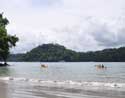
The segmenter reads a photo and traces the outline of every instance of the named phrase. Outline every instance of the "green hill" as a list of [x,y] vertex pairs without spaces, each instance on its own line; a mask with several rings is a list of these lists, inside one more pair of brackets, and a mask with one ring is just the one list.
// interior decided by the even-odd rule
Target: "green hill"
[[105,49],[101,51],[89,52],[76,52],[72,50],[66,49],[65,47],[58,44],[45,44],[41,45],[33,49],[25,54],[11,54],[9,58],[8,57],[8,61],[30,61],[34,62],[34,61],[51,62],[57,62],[61,61],[74,62],[79,62],[84,61],[82,62],[88,61],[105,62],[124,62],[125,60],[125,47],[109,49]]
[[71,50],[66,49],[65,47],[57,44],[44,44],[41,46],[39,46],[33,49],[29,52],[27,52],[24,58],[24,60],[29,61],[49,61],[49,62],[53,61],[57,62],[55,61],[63,61],[61,60],[68,61],[73,61],[72,56],[73,58],[74,53],[75,54],[77,53]]

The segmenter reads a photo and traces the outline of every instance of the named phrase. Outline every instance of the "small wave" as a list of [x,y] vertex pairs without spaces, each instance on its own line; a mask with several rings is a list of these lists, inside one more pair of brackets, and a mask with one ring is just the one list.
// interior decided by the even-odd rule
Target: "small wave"
[[49,80],[45,81],[40,79],[34,79],[22,78],[8,77],[1,77],[0,80],[7,81],[17,81],[28,82],[35,83],[46,84],[61,85],[77,86],[84,86],[99,87],[104,87],[119,88],[125,88],[125,83],[113,83],[99,82],[81,82],[66,80],[68,81],[55,81]]

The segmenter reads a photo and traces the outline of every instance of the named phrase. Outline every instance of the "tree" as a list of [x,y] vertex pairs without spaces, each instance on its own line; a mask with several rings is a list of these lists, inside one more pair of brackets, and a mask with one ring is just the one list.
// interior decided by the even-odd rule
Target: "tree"
[[6,27],[9,23],[8,19],[3,17],[3,13],[1,13],[0,16],[0,57],[2,60],[3,62],[4,60],[4,65],[7,65],[7,56],[8,58],[10,48],[14,47],[15,45],[16,47],[16,43],[18,40],[18,36],[17,38],[14,34],[14,36],[7,34],[7,30]]

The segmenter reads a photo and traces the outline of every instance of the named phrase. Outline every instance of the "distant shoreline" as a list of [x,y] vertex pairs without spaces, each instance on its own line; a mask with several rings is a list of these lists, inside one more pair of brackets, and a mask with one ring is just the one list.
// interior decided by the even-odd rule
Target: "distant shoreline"
[[[96,62],[98,61],[75,61],[69,62],[71,61],[63,62],[53,62],[55,61],[51,62],[53,61],[49,61],[45,63],[76,63],[74,62],[78,63],[82,62],[80,63],[85,62],[89,62],[87,63],[91,62],[89,63],[93,62],[97,63],[95,62],[99,63],[97,62],[102,62],[104,61],[100,61]],[[44,61],[40,62],[42,61],[7,61],[10,62],[39,62],[44,63]],[[122,61],[112,61],[114,62],[118,63],[116,62],[120,63],[118,62],[124,63],[125,61],[121,62]],[[109,61],[105,61],[104,63],[108,62],[109,63],[113,63]]]
[[23,61],[28,62],[26,61],[35,62],[125,62],[125,47],[115,48],[106,49],[99,51],[82,52],[78,52],[68,49],[61,45],[57,44],[45,44],[41,45],[37,47],[26,53],[18,54],[11,54],[8,59],[8,61]]

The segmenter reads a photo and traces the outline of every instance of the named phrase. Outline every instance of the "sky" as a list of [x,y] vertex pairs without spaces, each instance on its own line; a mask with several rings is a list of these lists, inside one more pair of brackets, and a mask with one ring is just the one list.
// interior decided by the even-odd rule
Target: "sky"
[[73,50],[86,52],[87,51],[94,51],[103,49],[108,48],[115,48],[123,46],[125,46],[125,0],[0,0],[0,12],[4,12],[4,17],[7,17],[10,22],[10,23],[7,27],[8,32],[9,34],[18,36],[20,40],[17,44],[17,46],[11,49],[12,54],[13,53],[23,53],[29,51],[33,48],[39,45],[41,45],[45,43],[57,43],[61,45],[64,45],[65,47]]

